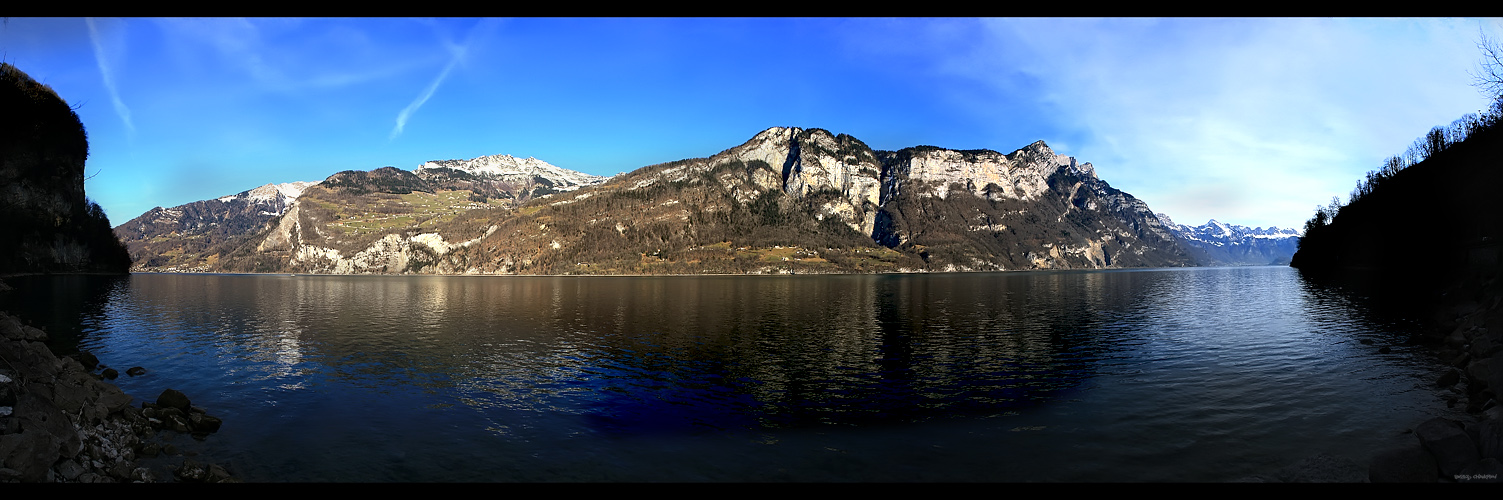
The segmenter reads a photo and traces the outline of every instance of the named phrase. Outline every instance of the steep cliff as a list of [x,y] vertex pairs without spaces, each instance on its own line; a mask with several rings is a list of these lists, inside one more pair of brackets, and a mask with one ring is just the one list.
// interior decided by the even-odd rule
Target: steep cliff
[[497,200],[455,180],[487,178],[516,187],[530,177],[513,171],[531,161],[505,157],[427,163],[412,172],[393,168],[342,172],[309,189],[263,230],[220,260],[217,271],[349,273],[540,274],[913,272],[978,270],[1071,269],[1192,265],[1196,264],[1144,203],[1098,179],[1091,165],[1053,152],[1041,141],[1005,155],[991,150],[958,151],[926,146],[876,152],[853,137],[824,130],[774,127],[714,156],[649,166],[609,179],[574,176],[561,168]]
[[0,235],[0,274],[64,272],[126,272],[131,262],[126,250],[111,232],[108,220],[100,207],[86,199],[84,191],[84,168],[88,147],[84,127],[69,105],[48,86],[40,84],[13,66],[0,63],[0,132]]

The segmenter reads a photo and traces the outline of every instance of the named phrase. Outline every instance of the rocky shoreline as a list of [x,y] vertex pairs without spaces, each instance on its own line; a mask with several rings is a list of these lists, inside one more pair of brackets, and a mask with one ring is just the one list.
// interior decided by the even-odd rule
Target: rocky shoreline
[[[182,464],[155,471],[139,464],[138,460],[162,455],[181,456],[175,446],[158,443],[158,432],[192,433],[199,439],[218,429],[221,421],[195,406],[180,391],[166,389],[155,403],[145,401],[139,409],[131,405],[133,398],[105,380],[106,373],[95,373],[99,363],[89,353],[58,357],[45,344],[48,335],[43,330],[23,324],[15,317],[0,311],[0,482],[110,483],[115,482],[239,482],[223,467],[216,464],[202,464],[185,457]],[[129,372],[140,373],[144,370],[134,367]]]
[[1384,451],[1373,457],[1369,467],[1369,478],[1373,482],[1499,482],[1503,472],[1503,407],[1498,404],[1503,395],[1503,280],[1473,275],[1446,289],[1442,294],[1432,320],[1434,325],[1429,343],[1439,343],[1436,353],[1441,360],[1448,360],[1451,369],[1436,381],[1436,386],[1454,394],[1446,399],[1449,407],[1461,407],[1474,418],[1468,422],[1437,417],[1415,424],[1412,432],[1415,439],[1406,445]]
[[1376,453],[1365,466],[1348,458],[1318,454],[1286,467],[1271,475],[1244,478],[1240,482],[1317,482],[1430,483],[1503,482],[1503,405],[1498,404],[1503,391],[1503,280],[1473,276],[1445,289],[1436,304],[1428,338],[1412,339],[1416,343],[1433,345],[1438,358],[1452,368],[1436,380],[1435,387],[1453,394],[1447,399],[1448,408],[1462,407],[1472,418],[1465,421],[1438,417],[1416,423],[1401,432],[1414,436],[1408,442]]

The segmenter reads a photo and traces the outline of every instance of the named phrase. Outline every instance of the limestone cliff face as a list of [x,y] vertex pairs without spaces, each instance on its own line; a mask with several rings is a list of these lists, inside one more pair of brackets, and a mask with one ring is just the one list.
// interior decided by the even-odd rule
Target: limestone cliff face
[[[1144,203],[1098,179],[1092,165],[1052,151],[1042,140],[1008,154],[987,150],[952,150],[923,145],[896,151],[874,151],[852,136],[832,134],[824,130],[774,127],[759,133],[748,142],[709,158],[701,168],[708,169],[734,161],[770,164],[780,176],[755,176],[758,187],[780,190],[795,199],[823,193],[839,195],[820,204],[819,210],[889,248],[908,248],[941,269],[972,270],[1170,266],[1195,264]],[[935,247],[950,247],[951,251],[935,252]]]
[[[779,193],[777,209],[794,218],[789,207],[801,207],[817,220],[833,219],[884,247],[917,257],[923,270],[980,270],[1180,266],[1196,264],[1142,201],[1113,188],[1096,176],[1093,166],[1054,152],[1042,140],[1008,154],[987,150],[950,150],[925,145],[896,151],[874,151],[855,138],[818,129],[773,127],[755,135],[751,140],[713,156],[645,167],[601,188],[620,183],[620,190],[645,193],[671,188],[680,194],[662,201],[663,205],[683,203],[679,217],[691,226],[692,214],[708,212],[733,220],[737,207],[762,206],[770,193]],[[729,190],[733,201],[688,205],[685,198],[700,198],[719,189]],[[600,213],[594,220],[631,218],[632,214]],[[788,222],[788,217],[762,218],[742,223]],[[582,189],[580,198],[595,194]]]
[[110,233],[108,220],[100,208],[86,199],[84,191],[84,166],[88,150],[84,127],[72,109],[50,87],[40,84],[13,66],[0,62],[0,150],[0,235],[0,274],[43,272],[125,272],[129,265],[129,258],[120,242]]
[[825,130],[773,127],[760,133],[744,144],[715,156],[706,167],[710,168],[734,161],[764,163],[774,168],[777,177],[762,175],[753,180],[762,188],[779,190],[794,198],[804,198],[817,192],[839,193],[839,200],[820,208],[863,234],[870,234],[874,226],[876,211],[881,201],[881,177],[882,165],[866,145],[853,137],[842,134],[836,137]]

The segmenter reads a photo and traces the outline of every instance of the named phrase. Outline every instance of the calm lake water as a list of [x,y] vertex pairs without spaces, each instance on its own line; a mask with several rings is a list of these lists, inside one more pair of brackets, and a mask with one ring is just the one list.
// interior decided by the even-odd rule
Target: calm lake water
[[1373,312],[1358,293],[1309,283],[1288,267],[855,276],[617,277],[447,277],[151,275],[6,279],[16,288],[0,305],[53,332],[55,349],[82,348],[118,370],[140,365],[151,372],[115,381],[139,403],[173,387],[226,423],[203,442],[176,435],[170,441],[251,481],[1225,481],[1267,473],[1318,452],[1347,456],[1364,465],[1373,451],[1412,438],[1401,431],[1430,416],[1453,416],[1430,385],[1442,370],[1423,348],[1399,346],[1418,324]]

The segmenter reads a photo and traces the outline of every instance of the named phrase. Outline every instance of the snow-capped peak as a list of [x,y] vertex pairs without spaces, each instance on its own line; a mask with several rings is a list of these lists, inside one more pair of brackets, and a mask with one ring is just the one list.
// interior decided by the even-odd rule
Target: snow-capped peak
[[540,176],[553,182],[562,190],[570,190],[581,186],[597,184],[606,181],[608,177],[597,176],[558,167],[532,157],[522,159],[507,155],[490,155],[467,160],[436,160],[423,163],[415,171],[444,168],[462,171],[476,176],[495,177],[525,177]]
[[1280,239],[1300,236],[1295,229],[1283,229],[1275,227],[1263,228],[1251,228],[1239,225],[1223,223],[1211,218],[1206,224],[1199,226],[1191,226],[1175,223],[1167,214],[1155,213],[1159,220],[1183,238],[1190,240],[1206,242],[1219,245],[1225,243],[1250,239]]
[[308,188],[320,182],[296,181],[287,183],[275,184],[266,184],[250,190],[236,194],[217,198],[222,202],[229,202],[244,196],[250,203],[275,201],[278,195],[284,197],[289,201],[296,199]]

